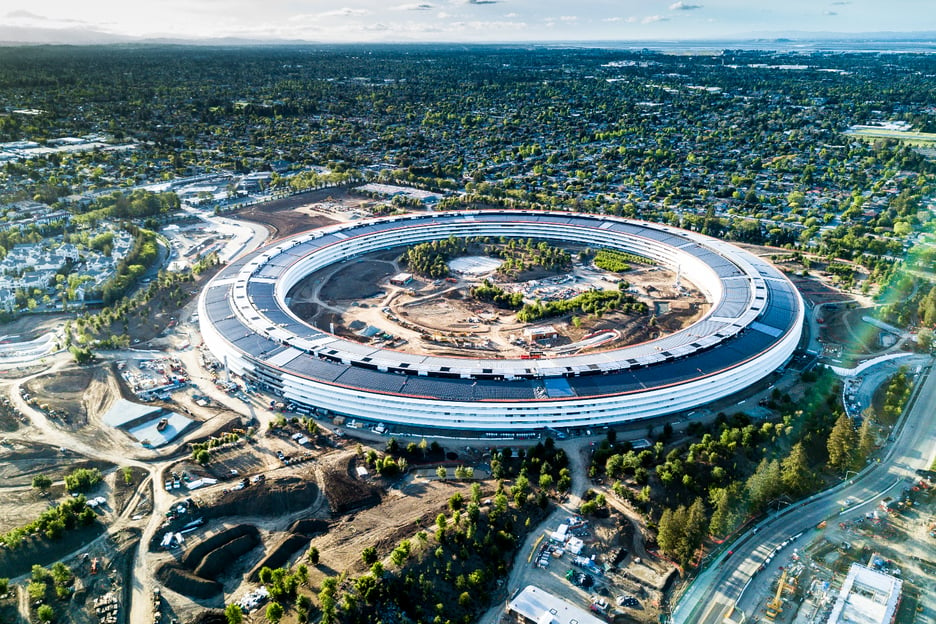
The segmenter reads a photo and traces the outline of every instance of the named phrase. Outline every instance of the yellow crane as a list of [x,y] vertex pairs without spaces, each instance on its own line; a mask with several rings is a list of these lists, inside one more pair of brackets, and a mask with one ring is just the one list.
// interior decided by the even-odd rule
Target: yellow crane
[[766,604],[766,617],[771,620],[772,620],[782,612],[782,594],[784,590],[787,573],[787,569],[784,569],[780,579],[775,597]]

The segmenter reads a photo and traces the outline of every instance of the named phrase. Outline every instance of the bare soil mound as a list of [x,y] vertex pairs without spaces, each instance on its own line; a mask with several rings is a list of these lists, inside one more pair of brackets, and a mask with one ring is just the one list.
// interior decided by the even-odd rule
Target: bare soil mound
[[187,549],[178,563],[170,562],[160,567],[156,573],[157,578],[172,590],[192,598],[201,599],[213,597],[222,591],[222,585],[215,580],[233,565],[237,560],[261,543],[260,534],[256,527],[249,525],[237,525],[216,534]]
[[157,570],[155,576],[165,586],[178,593],[192,598],[203,599],[210,598],[222,592],[223,586],[216,581],[204,579],[181,567],[175,561],[161,566]]
[[26,419],[13,404],[8,397],[4,396],[0,398],[0,432],[11,432],[17,430],[20,426],[21,419]]
[[308,546],[310,538],[306,536],[292,534],[284,537],[273,547],[269,554],[260,560],[249,573],[246,577],[251,581],[256,582],[259,578],[259,572],[264,566],[273,569],[281,567],[288,562],[291,557]]
[[[92,367],[76,367],[58,371],[52,374],[37,377],[25,383],[25,389],[34,399],[34,404],[48,414],[72,426],[80,426],[87,423],[89,412],[88,401],[95,403],[106,398],[107,381],[109,365],[99,365]],[[93,404],[92,409],[99,410],[99,406]],[[92,389],[92,385],[98,386],[103,384],[103,388],[99,387]]]
[[202,514],[206,519],[213,518],[237,516],[277,516],[286,515],[310,507],[319,496],[319,488],[314,482],[302,480],[297,477],[286,477],[257,484],[253,484],[248,488],[238,491],[228,491],[212,504],[203,506]]
[[331,196],[346,196],[346,192],[340,189],[331,188],[303,193],[289,197],[245,208],[234,212],[231,216],[262,224],[273,230],[274,238],[282,237],[335,223],[336,221],[327,217],[318,215],[312,216],[297,209],[322,201]]
[[354,458],[352,453],[339,459],[334,463],[321,468],[321,477],[324,489],[331,511],[335,514],[343,514],[354,510],[371,507],[380,503],[381,498],[379,488],[351,477],[349,471]]
[[304,535],[310,537],[327,532],[329,528],[328,522],[316,519],[302,519],[296,521],[289,527],[288,531],[293,534]]
[[207,554],[195,570],[195,574],[200,577],[214,580],[228,569],[238,559],[259,544],[259,539],[256,535],[248,533],[239,537],[216,549]]
[[228,620],[223,611],[217,610],[207,610],[198,614],[192,619],[188,621],[188,624],[227,624]]
[[248,536],[252,537],[255,542],[259,541],[259,532],[255,527],[248,525],[238,525],[228,529],[224,530],[188,548],[181,559],[181,565],[191,570],[195,570],[211,552],[241,537]]

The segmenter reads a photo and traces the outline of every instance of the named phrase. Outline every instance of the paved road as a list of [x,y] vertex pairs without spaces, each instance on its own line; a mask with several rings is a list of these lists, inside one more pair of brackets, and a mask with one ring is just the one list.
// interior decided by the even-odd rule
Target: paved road
[[881,460],[848,481],[769,517],[734,543],[731,548],[733,555],[721,554],[696,580],[674,608],[672,620],[676,623],[721,624],[736,604],[741,611],[751,613],[760,606],[754,598],[747,599],[744,591],[752,580],[758,578],[758,568],[780,548],[793,548],[795,539],[813,530],[823,520],[841,521],[869,511],[886,495],[900,494],[916,468],[929,468],[936,453],[936,375],[927,374],[916,399],[892,445]]
[[[925,366],[928,362],[928,357],[921,355],[908,355],[910,356],[885,361],[875,365],[864,371],[857,377],[851,391],[855,396],[855,400],[851,404],[849,411],[850,416],[860,415],[862,411],[871,405],[876,390],[903,367],[907,367],[911,375],[918,366]],[[846,380],[847,385],[850,380]]]

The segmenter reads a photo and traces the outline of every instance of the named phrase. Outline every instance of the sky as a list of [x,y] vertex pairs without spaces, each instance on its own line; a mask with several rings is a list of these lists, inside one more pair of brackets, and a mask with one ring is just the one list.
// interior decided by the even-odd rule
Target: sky
[[288,39],[328,42],[473,42],[699,39],[809,31],[838,33],[936,30],[935,0],[333,0],[1,0],[0,22],[5,28],[87,30],[137,37]]

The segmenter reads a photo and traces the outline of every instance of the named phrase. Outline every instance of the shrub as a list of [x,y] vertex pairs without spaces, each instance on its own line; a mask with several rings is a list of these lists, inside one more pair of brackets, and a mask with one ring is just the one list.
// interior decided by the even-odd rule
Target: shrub
[[65,476],[64,480],[67,489],[72,492],[86,492],[96,485],[102,480],[102,476],[100,472],[97,468],[90,469],[84,468],[78,468],[71,473]]

